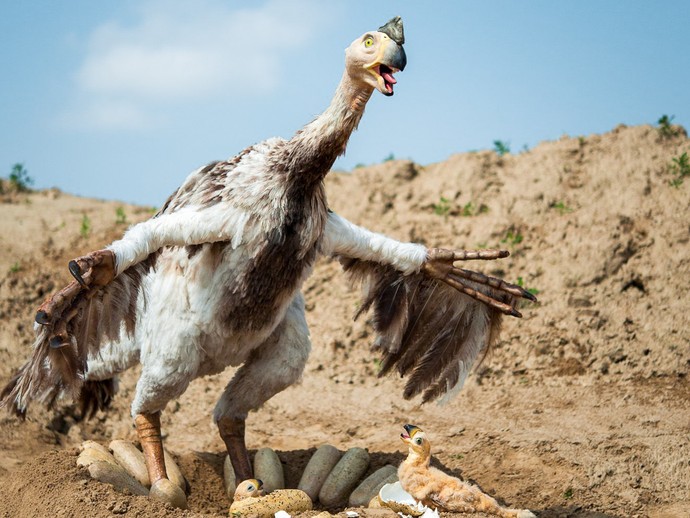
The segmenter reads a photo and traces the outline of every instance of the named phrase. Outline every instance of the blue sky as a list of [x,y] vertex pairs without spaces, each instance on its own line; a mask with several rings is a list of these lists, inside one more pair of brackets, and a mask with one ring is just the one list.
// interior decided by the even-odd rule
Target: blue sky
[[489,148],[497,138],[508,143],[513,151],[567,134],[574,136],[608,131],[618,124],[655,123],[662,114],[675,115],[674,122],[690,125],[690,40],[688,4],[683,0],[657,2],[630,0],[530,0],[421,2],[397,0],[361,1],[274,0],[257,2],[206,0],[192,2],[152,0],[109,2],[40,0],[13,2],[0,3],[0,176],[7,176],[13,164],[22,161],[39,188],[55,186],[75,194],[159,206],[191,170],[212,160],[228,158],[250,144],[272,136],[289,137],[326,107],[342,73],[345,47],[358,36],[401,14],[405,24],[408,68],[397,76],[396,94],[391,99],[375,93],[344,157],[335,165],[341,169],[378,162],[391,154],[423,163],[439,162],[455,152]]

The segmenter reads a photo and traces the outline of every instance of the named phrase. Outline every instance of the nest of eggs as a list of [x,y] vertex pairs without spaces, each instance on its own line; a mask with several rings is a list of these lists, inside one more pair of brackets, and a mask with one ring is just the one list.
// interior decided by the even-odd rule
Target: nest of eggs
[[[310,510],[317,504],[328,509],[340,507],[386,507],[398,511],[397,494],[388,489],[383,499],[378,495],[382,488],[397,481],[397,467],[387,464],[364,479],[369,466],[369,454],[366,449],[354,447],[343,453],[332,445],[323,445],[315,451],[304,470],[297,489],[285,489],[283,466],[277,454],[271,448],[264,448],[257,451],[254,457],[254,471],[256,479],[261,479],[266,495],[238,500],[230,506],[230,516],[255,516],[271,518],[279,511],[295,514]],[[170,482],[159,481],[151,487],[143,454],[133,442],[115,440],[107,447],[93,441],[85,441],[81,446],[81,452],[77,459],[77,464],[87,469],[92,478],[112,485],[116,490],[137,495],[145,495],[167,502],[176,507],[186,508],[185,493],[189,493],[189,485],[171,455],[166,450],[165,455],[166,468]],[[224,465],[225,491],[232,502],[237,484],[230,459],[226,457]],[[422,512],[404,513],[419,516]]]

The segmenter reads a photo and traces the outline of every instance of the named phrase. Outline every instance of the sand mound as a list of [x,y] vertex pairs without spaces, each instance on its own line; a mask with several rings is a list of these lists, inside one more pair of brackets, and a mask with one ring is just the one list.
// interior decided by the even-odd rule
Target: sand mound
[[[305,289],[314,349],[302,382],[274,398],[248,420],[249,447],[271,446],[280,452],[290,484],[295,484],[311,449],[327,441],[344,450],[355,445],[369,448],[374,460],[370,469],[401,459],[400,424],[414,422],[429,432],[437,461],[510,505],[534,509],[542,516],[682,516],[690,513],[686,495],[690,494],[690,338],[687,294],[690,288],[690,180],[673,187],[672,159],[690,151],[690,142],[683,133],[664,139],[655,127],[619,127],[609,133],[542,143],[531,151],[500,156],[490,150],[456,155],[441,163],[425,166],[395,160],[346,174],[330,174],[327,184],[331,208],[354,222],[401,239],[448,247],[502,247],[512,251],[508,260],[471,266],[538,291],[539,304],[523,308],[524,319],[507,321],[500,341],[452,404],[442,407],[401,400],[401,380],[376,378],[377,360],[368,348],[372,337],[367,322],[351,320],[358,298],[334,261],[321,261]],[[176,454],[192,488],[189,512],[173,511],[147,499],[117,494],[75,466],[76,445],[84,439],[134,438],[128,408],[137,372],[125,373],[113,409],[83,423],[69,402],[53,413],[34,407],[25,423],[0,415],[0,516],[112,516],[223,516],[229,505],[222,493],[221,468],[223,445],[209,419],[213,405],[232,372],[195,381],[162,417],[168,448]],[[28,355],[33,313],[46,294],[67,280],[66,260],[114,240],[124,229],[119,204],[78,198],[54,190],[10,196],[2,204],[0,271],[8,272],[0,281],[0,380],[5,381]],[[147,218],[150,210],[123,205],[128,224]]]

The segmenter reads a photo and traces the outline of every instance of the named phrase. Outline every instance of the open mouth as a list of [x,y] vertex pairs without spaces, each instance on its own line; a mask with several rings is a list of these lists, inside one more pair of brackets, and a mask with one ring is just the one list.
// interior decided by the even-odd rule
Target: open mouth
[[379,64],[377,71],[383,80],[384,86],[385,91],[381,92],[387,95],[393,95],[394,92],[393,85],[397,83],[397,81],[393,75],[397,70],[391,68],[384,64]]

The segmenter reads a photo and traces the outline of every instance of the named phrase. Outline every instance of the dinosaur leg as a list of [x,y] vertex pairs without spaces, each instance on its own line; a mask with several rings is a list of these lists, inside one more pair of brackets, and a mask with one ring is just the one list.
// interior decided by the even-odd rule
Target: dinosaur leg
[[[229,383],[214,410],[214,419],[218,425],[220,434],[226,444],[229,456],[233,466],[237,483],[253,477],[244,437],[245,421],[249,411],[257,409],[270,398],[296,382],[302,374],[311,348],[309,333],[304,314],[304,302],[300,294],[291,303],[284,319],[269,338],[255,350]],[[277,488],[267,486],[265,490],[270,491]]]
[[217,423],[221,437],[225,443],[227,451],[235,473],[236,480],[241,481],[253,478],[253,471],[245,440],[245,424],[246,418],[235,418],[227,416],[218,418]]
[[135,418],[135,423],[136,429],[144,455],[151,485],[163,478],[167,478],[167,474],[165,466],[160,424],[160,412],[138,414]]
[[165,463],[160,424],[160,412],[138,414],[135,418],[136,429],[142,448],[151,486],[150,496],[169,503],[175,507],[187,509],[186,495],[183,490],[168,479]]
[[509,252],[502,250],[462,250],[456,251],[441,249],[430,249],[427,261],[422,265],[422,271],[429,276],[439,280],[477,300],[486,304],[500,311],[505,314],[518,317],[522,316],[514,306],[496,298],[490,290],[516,297],[523,298],[533,301],[537,300],[533,294],[519,286],[508,283],[498,278],[492,277],[476,272],[455,267],[453,262],[469,260],[492,260],[507,257]]

